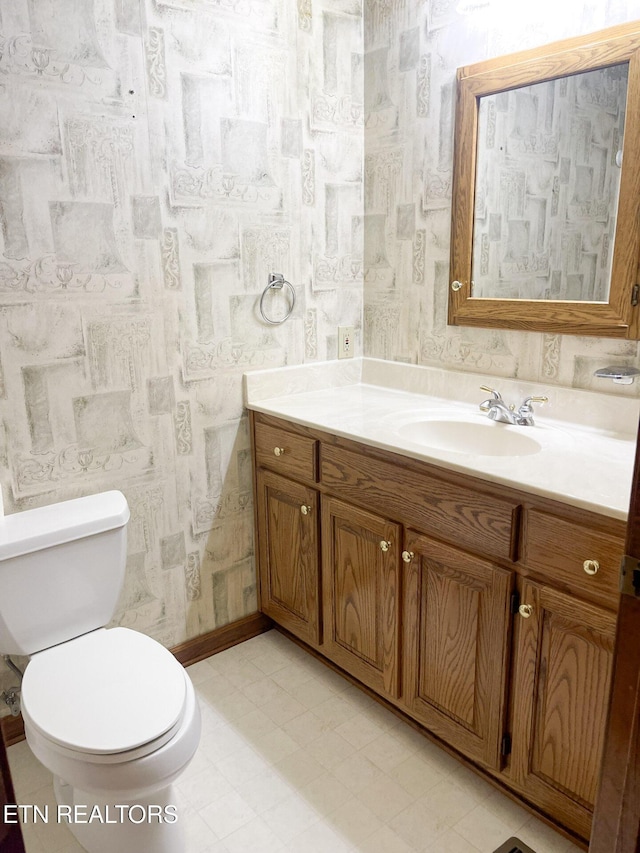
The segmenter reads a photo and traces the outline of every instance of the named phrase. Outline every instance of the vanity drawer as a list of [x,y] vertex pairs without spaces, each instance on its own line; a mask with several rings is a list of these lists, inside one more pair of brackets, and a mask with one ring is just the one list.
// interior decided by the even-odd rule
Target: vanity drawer
[[555,583],[563,585],[580,597],[589,599],[604,606],[617,609],[618,604],[620,563],[624,552],[624,538],[600,531],[591,527],[565,520],[539,510],[528,509],[525,516],[522,558],[527,567],[546,576]]
[[317,440],[308,437],[295,434],[281,428],[259,423],[255,423],[255,449],[257,465],[288,475],[316,482],[317,477]]
[[455,544],[474,552],[496,558],[513,559],[520,504],[468,487],[404,466],[401,457],[392,462],[342,448],[323,444],[321,456],[321,482],[334,493],[357,505],[374,510],[430,536]]

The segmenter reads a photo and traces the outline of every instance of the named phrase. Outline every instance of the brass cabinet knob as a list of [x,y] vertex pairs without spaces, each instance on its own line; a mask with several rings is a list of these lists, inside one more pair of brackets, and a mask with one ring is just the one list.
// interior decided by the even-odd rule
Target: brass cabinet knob
[[533,609],[532,605],[526,604],[521,604],[518,609],[519,614],[524,618],[528,618],[532,615]]
[[379,544],[380,548],[383,552],[388,552],[391,546],[391,542],[386,540],[381,540]]
[[302,504],[300,508],[301,514],[305,516],[309,515],[311,512],[311,506]]
[[414,552],[404,550],[402,553],[402,559],[405,563],[409,563],[413,560],[414,556]]
[[273,451],[275,456],[279,457],[285,454],[285,449],[281,447],[276,446]]
[[585,560],[583,564],[583,568],[585,573],[592,576],[598,573],[599,568],[599,562],[595,560]]

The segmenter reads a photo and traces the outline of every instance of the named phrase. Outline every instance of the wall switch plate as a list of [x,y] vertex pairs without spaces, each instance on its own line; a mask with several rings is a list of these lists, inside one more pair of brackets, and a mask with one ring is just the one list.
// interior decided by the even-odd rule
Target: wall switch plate
[[354,326],[340,326],[338,329],[338,358],[349,358],[353,357],[355,345],[354,338]]

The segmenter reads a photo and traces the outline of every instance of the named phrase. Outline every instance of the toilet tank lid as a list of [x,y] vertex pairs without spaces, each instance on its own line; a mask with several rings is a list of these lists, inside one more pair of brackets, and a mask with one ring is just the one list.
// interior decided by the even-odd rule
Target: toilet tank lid
[[125,496],[117,490],[105,492],[7,515],[0,518],[0,560],[5,560],[71,541],[125,526],[129,518],[129,509]]

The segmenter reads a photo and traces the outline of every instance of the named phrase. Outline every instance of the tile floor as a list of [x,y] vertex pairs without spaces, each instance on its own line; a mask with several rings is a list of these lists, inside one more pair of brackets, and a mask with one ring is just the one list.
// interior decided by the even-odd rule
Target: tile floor
[[[197,755],[177,786],[177,801],[188,838],[187,853],[340,853],[351,851],[366,853],[490,853],[513,834],[540,853],[578,853],[578,848],[534,818],[350,684],[273,630],[188,668],[203,708],[203,735]],[[50,774],[35,760],[24,742],[8,749],[18,803],[54,804]],[[64,825],[39,823],[24,827],[28,853],[75,853],[82,850]]]

